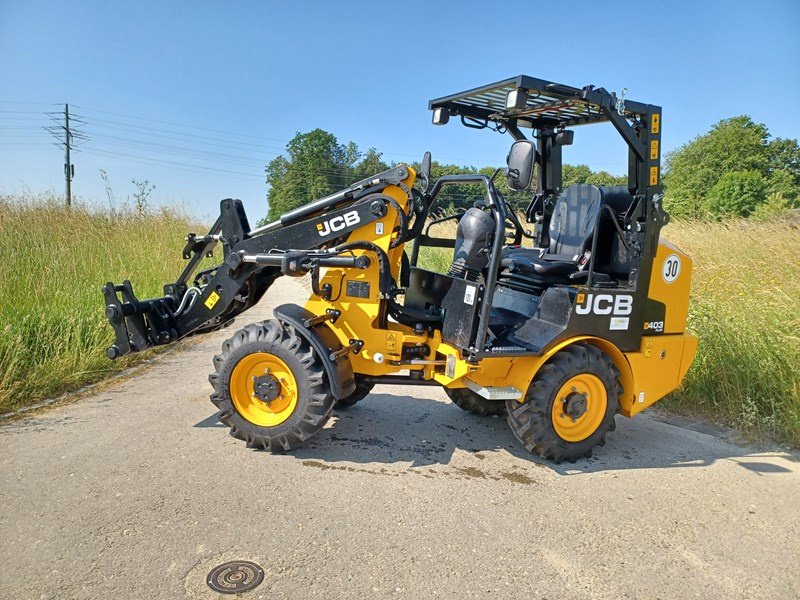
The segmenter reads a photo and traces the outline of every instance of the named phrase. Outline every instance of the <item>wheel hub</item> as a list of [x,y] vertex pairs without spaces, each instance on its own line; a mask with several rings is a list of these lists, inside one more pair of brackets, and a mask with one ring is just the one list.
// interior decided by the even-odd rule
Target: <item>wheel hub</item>
[[573,390],[565,399],[563,403],[563,409],[565,414],[569,416],[572,421],[575,421],[585,414],[588,408],[587,395],[586,393],[579,393]]
[[577,373],[564,382],[558,390],[552,404],[552,423],[556,433],[561,439],[573,443],[583,441],[592,435],[602,423],[608,406],[608,398],[605,385],[598,376],[591,373]]
[[231,399],[237,411],[245,420],[262,427],[273,427],[285,422],[293,413],[298,401],[298,386],[296,378],[286,363],[278,356],[265,352],[254,352],[241,358],[232,371],[229,385]]
[[255,397],[263,402],[268,403],[273,401],[281,395],[281,389],[279,381],[271,374],[267,374],[255,377],[253,383],[253,389]]

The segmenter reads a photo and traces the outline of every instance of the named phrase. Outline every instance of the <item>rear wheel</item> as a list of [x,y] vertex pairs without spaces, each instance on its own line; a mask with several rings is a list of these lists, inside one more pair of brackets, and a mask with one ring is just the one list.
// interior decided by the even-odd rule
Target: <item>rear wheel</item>
[[288,451],[298,446],[319,431],[328,419],[334,403],[320,358],[306,340],[297,334],[291,326],[283,327],[275,321],[267,320],[262,323],[249,325],[238,331],[222,345],[222,353],[214,357],[215,372],[210,375],[209,379],[214,389],[210,399],[220,410],[220,421],[229,426],[231,435],[246,442],[247,446],[272,451]]
[[334,408],[340,410],[349,408],[365,398],[372,391],[374,384],[365,382],[356,377],[356,386],[354,391],[351,395],[336,401]]
[[573,462],[579,458],[591,456],[594,447],[605,444],[605,435],[615,428],[614,418],[619,410],[619,399],[622,393],[622,387],[619,381],[619,372],[609,357],[591,345],[576,344],[557,353],[536,375],[523,401],[510,400],[506,402],[508,410],[508,422],[514,434],[528,450],[556,462],[564,460]]
[[444,387],[445,392],[458,407],[472,414],[476,414],[482,416],[500,416],[506,414],[506,406],[502,401],[490,400],[484,398],[468,388],[450,388]]

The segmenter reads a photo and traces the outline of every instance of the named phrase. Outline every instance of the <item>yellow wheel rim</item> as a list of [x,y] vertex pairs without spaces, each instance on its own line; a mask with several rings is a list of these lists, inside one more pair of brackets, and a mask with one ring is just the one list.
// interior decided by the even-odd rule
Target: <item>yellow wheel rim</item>
[[552,407],[552,420],[556,433],[564,440],[570,442],[578,442],[586,439],[592,435],[601,424],[607,410],[607,392],[604,384],[597,376],[587,373],[582,373],[571,378],[561,386],[557,394]]
[[[246,356],[237,363],[232,372],[230,383],[230,393],[232,401],[238,413],[249,422],[262,427],[272,427],[285,422],[295,410],[298,395],[296,379],[286,363],[276,356],[261,351]],[[279,387],[277,397],[267,403],[256,396],[255,391],[256,379],[266,375],[274,377]]]

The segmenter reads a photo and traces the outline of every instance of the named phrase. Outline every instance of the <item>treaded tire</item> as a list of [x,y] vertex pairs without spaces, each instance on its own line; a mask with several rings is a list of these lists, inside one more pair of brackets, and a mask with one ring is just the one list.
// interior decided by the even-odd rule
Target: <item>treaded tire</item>
[[[538,371],[527,392],[523,402],[512,400],[506,401],[509,426],[514,434],[528,450],[557,463],[564,461],[574,462],[579,458],[591,456],[594,448],[605,444],[606,433],[615,429],[615,416],[619,411],[619,399],[622,393],[622,386],[619,380],[620,373],[608,356],[593,346],[579,343],[563,349]],[[578,374],[591,374],[600,379],[606,390],[607,401],[605,413],[596,429],[585,439],[575,442],[565,441],[557,432],[553,423],[552,410],[558,392],[567,381]]]
[[[274,320],[267,320],[261,323],[250,324],[238,331],[222,344],[222,352],[213,359],[215,372],[209,375],[209,380],[214,389],[210,399],[220,411],[220,421],[229,426],[231,436],[246,441],[247,447],[267,450],[271,452],[290,451],[309,439],[321,429],[329,418],[334,402],[320,358],[303,337],[299,336],[291,325],[284,327]],[[297,391],[297,404],[290,416],[278,425],[266,427],[257,425],[244,418],[236,409],[230,395],[230,380],[234,367],[245,357],[258,351],[274,355],[284,361],[291,371],[296,381]]]
[[468,388],[450,388],[444,387],[445,392],[454,403],[460,408],[472,414],[483,416],[501,416],[506,414],[506,405],[501,401],[497,401],[487,400]]
[[374,387],[374,384],[361,381],[356,376],[356,387],[353,393],[349,396],[336,401],[334,408],[338,410],[346,409],[354,405],[365,398],[371,392]]

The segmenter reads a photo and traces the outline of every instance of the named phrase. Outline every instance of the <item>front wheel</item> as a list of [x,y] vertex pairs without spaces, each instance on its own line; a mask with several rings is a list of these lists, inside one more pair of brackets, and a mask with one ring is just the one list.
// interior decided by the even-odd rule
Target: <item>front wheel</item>
[[558,463],[564,460],[575,462],[578,458],[590,456],[597,445],[604,445],[606,434],[615,428],[614,418],[619,411],[619,401],[622,391],[619,372],[609,357],[593,346],[582,344],[575,344],[560,351],[538,371],[522,402],[515,400],[507,400],[509,426],[514,434],[528,450]]
[[229,426],[231,435],[246,442],[247,446],[275,452],[291,450],[317,433],[329,418],[334,402],[320,358],[306,340],[297,334],[292,326],[283,327],[277,321],[267,320],[262,323],[247,325],[222,344],[222,353],[214,357],[215,372],[208,377],[214,389],[210,399],[220,410],[220,421]]

